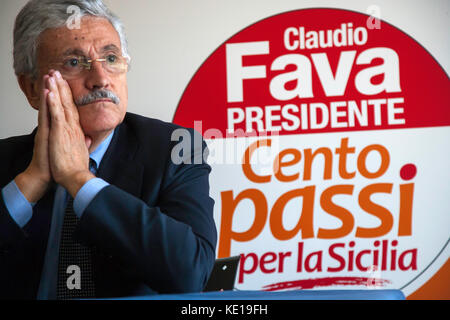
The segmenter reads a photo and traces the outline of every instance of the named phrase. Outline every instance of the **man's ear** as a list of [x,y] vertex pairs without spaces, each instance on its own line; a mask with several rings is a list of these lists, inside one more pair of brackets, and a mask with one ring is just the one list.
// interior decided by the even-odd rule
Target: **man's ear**
[[38,81],[33,79],[32,78],[31,76],[27,75],[19,75],[18,78],[19,85],[21,89],[27,98],[27,99],[29,103],[34,109],[38,110],[39,108],[39,96],[40,98]]

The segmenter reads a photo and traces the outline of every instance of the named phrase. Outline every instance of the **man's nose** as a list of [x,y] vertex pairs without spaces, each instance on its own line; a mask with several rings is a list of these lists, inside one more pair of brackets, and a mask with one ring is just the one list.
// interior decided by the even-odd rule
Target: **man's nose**
[[102,63],[98,61],[93,61],[90,69],[87,75],[86,84],[87,88],[90,90],[100,89],[104,88],[108,88],[110,82],[108,73],[104,70]]

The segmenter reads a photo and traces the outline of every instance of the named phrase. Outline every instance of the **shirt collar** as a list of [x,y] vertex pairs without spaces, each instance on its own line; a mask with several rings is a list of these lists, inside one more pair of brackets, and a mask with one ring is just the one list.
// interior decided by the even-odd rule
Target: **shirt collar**
[[90,158],[94,160],[96,162],[96,166],[98,169],[105,153],[108,148],[113,136],[115,130],[113,130],[109,136],[104,140],[102,142],[91,154],[90,152]]

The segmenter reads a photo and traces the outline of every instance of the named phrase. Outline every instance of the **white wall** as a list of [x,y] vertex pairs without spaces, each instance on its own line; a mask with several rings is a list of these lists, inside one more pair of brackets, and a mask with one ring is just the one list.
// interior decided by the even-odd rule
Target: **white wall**
[[[191,78],[202,63],[220,44],[242,29],[262,19],[281,12],[310,7],[333,7],[365,12],[370,5],[378,5],[381,10],[381,18],[410,35],[425,47],[437,60],[448,74],[450,69],[450,43],[449,39],[450,21],[450,1],[446,0],[395,0],[315,0],[189,0],[104,0],[110,7],[124,22],[127,31],[132,60],[132,69],[129,74],[129,111],[164,120],[171,121],[180,97]],[[28,104],[17,83],[12,66],[12,36],[14,19],[27,0],[0,0],[0,138],[29,133],[37,123],[37,113]]]

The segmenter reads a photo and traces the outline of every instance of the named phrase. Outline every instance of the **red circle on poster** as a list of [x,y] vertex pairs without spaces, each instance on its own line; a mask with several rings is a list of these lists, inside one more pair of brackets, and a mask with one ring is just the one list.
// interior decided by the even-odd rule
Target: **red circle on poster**
[[[223,230],[223,223],[219,224],[219,257],[236,254],[256,260],[249,273],[243,266],[238,281],[246,288],[272,290],[294,284],[299,288],[307,282],[310,288],[336,285],[338,278],[333,270],[353,275],[349,282],[361,285],[369,254],[382,278],[380,284],[404,290],[408,296],[430,280],[448,258],[448,186],[448,145],[450,118],[450,84],[448,76],[435,59],[416,40],[383,20],[373,26],[373,18],[361,13],[346,10],[318,8],[290,11],[266,18],[242,30],[227,40],[209,56],[197,71],[184,91],[173,119],[179,125],[195,128],[194,121],[201,121],[201,132],[206,139],[234,139],[237,132],[250,135],[264,136],[276,131],[293,159],[284,161],[285,166],[303,161],[305,150],[313,150],[306,144],[312,140],[318,150],[330,149],[332,154],[357,154],[366,147],[373,152],[352,167],[340,166],[338,179],[324,175],[323,181],[314,180],[315,192],[320,193],[319,187],[336,183],[320,195],[320,204],[314,206],[314,215],[327,211],[332,217],[320,218],[331,225],[337,217],[353,226],[350,233],[331,239],[305,239],[303,229],[292,242],[280,241],[284,218],[275,219],[271,201],[278,210],[289,193],[279,193],[308,184],[309,180],[302,173],[268,176],[258,182],[243,178],[243,173],[233,167],[212,167],[218,178],[210,180],[216,204],[215,216],[219,222],[223,213],[224,192],[232,192],[233,205],[253,192],[264,198],[267,221],[247,225],[262,225],[260,233],[246,243],[236,230]],[[273,251],[264,253],[265,247],[278,245],[279,250],[289,250],[294,242],[299,248],[296,269],[281,264],[276,268],[268,269],[264,264],[277,256]],[[330,192],[345,185],[356,203],[346,213],[330,200],[328,208],[334,208],[337,212],[330,212],[321,207]],[[358,168],[374,167],[370,172],[377,172],[376,152],[384,161],[382,177],[374,176],[358,177]],[[383,195],[397,196],[374,204],[367,193],[377,188],[384,188]],[[377,237],[359,237],[355,230],[380,230],[384,225],[390,232]],[[319,257],[319,248],[324,265],[300,265],[300,261],[308,263]],[[301,177],[289,184],[276,181],[275,177]],[[261,251],[258,265],[258,253],[245,253],[245,244]],[[334,248],[345,248],[348,256],[338,255]],[[317,229],[322,227],[314,225],[309,232],[318,238]],[[236,217],[230,216],[228,221],[230,229]],[[278,229],[269,224],[282,220]],[[285,254],[293,257],[297,252],[293,249]],[[371,209],[379,212],[369,219]],[[344,232],[342,228],[322,230]],[[334,137],[341,141],[340,146],[333,141]],[[283,270],[286,276],[273,270]],[[322,221],[314,216],[314,223]],[[309,245],[311,252],[304,252]],[[231,243],[223,245],[224,239]]]

